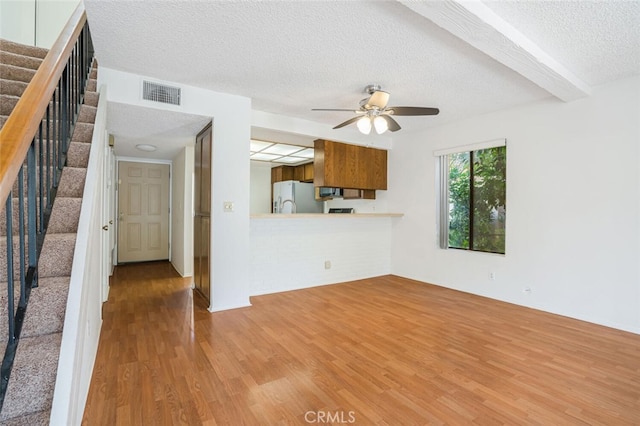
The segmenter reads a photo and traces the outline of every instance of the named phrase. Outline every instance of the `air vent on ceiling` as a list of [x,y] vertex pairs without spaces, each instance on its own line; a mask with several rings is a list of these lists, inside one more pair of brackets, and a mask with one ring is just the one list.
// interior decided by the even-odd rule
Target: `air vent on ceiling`
[[181,88],[177,87],[168,86],[147,81],[143,81],[143,99],[151,101],[175,105],[180,105]]

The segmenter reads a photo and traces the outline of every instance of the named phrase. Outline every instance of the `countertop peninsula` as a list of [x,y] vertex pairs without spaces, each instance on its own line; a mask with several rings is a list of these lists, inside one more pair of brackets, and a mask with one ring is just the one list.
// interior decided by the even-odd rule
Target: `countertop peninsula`
[[379,218],[388,217],[401,217],[405,215],[401,213],[305,213],[283,214],[278,214],[267,213],[263,214],[254,214],[250,215],[250,219],[290,219],[321,218],[370,218],[381,217]]

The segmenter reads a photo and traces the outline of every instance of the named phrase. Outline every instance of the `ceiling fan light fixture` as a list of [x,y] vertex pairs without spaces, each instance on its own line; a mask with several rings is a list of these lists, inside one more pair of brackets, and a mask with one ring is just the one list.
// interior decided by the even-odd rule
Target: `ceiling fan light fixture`
[[360,132],[366,135],[368,135],[371,131],[372,126],[371,119],[367,116],[366,115],[362,117],[357,121],[357,126]]
[[382,134],[388,130],[388,124],[384,117],[380,116],[376,116],[373,120],[373,124],[375,128],[377,134]]
[[368,99],[367,106],[369,108],[377,108],[383,110],[387,106],[389,98],[389,93],[379,90],[371,94],[370,98]]
[[[427,116],[439,114],[439,109],[431,107],[393,106],[388,106],[389,93],[381,90],[381,86],[377,85],[367,85],[364,92],[371,95],[367,98],[360,100],[359,105],[361,107],[353,112],[357,115],[333,127],[333,129],[340,129],[355,122],[360,132],[366,135],[370,134],[372,127],[375,127],[377,135],[387,131],[394,132],[401,130],[400,126],[393,116]],[[352,111],[348,109],[311,109],[315,111]]]

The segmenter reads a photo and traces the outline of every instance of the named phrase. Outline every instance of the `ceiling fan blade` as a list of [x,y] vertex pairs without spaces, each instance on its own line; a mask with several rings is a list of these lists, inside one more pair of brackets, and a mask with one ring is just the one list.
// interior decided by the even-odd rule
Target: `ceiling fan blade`
[[388,102],[389,98],[389,93],[384,91],[380,90],[373,92],[366,103],[366,107],[371,108],[376,107],[381,110],[385,108]]
[[347,111],[356,113],[360,112],[364,112],[362,111],[361,111],[353,109],[329,109],[313,108],[312,111]]
[[333,127],[333,129],[338,129],[353,123],[360,119],[362,117],[360,116],[356,116],[344,122],[337,125],[338,126]]
[[393,132],[397,131],[401,129],[400,125],[391,117],[389,115],[383,114],[384,115],[380,115],[380,117],[384,118],[387,123],[388,129],[389,131]]
[[432,115],[436,115],[440,112],[438,108],[421,107],[389,107],[386,112],[398,116],[411,116]]

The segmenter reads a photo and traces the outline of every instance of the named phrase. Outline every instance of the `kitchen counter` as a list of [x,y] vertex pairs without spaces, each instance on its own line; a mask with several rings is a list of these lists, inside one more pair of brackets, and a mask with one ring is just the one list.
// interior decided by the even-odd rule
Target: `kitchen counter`
[[403,215],[396,213],[377,213],[373,213],[293,214],[256,214],[251,216],[250,225],[250,265],[251,271],[250,294],[254,295],[293,290],[314,286],[331,284],[390,274],[392,230]]
[[255,214],[250,216],[251,219],[284,219],[325,218],[347,217],[350,218],[373,218],[378,217],[382,218],[397,217],[401,217],[405,214],[399,213],[351,213],[353,214],[345,213],[331,213],[333,214],[325,213],[297,213],[295,214]]

